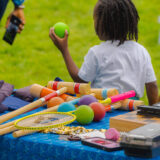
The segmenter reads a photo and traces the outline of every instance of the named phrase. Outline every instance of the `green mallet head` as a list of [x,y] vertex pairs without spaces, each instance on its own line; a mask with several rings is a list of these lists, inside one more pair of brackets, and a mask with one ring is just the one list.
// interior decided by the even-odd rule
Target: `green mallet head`
[[68,25],[66,25],[66,24],[62,22],[59,22],[57,23],[53,26],[54,28],[54,30],[55,34],[61,38],[64,38],[65,34],[65,30],[67,30],[69,35],[70,30],[69,32],[69,29]]

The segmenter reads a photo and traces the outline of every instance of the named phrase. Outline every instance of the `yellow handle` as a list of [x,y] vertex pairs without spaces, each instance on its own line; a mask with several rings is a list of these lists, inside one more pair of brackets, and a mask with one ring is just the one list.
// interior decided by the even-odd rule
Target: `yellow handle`
[[104,104],[111,104],[112,100],[111,102],[111,98],[107,98],[106,100],[100,100],[99,103]]

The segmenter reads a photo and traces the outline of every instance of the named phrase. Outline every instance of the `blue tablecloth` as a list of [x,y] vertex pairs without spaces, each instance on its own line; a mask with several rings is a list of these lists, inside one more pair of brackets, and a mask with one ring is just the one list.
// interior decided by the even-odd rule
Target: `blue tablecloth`
[[[13,138],[12,134],[8,134],[3,136],[0,136],[0,160],[108,160],[106,159],[111,160],[111,159],[118,160],[142,160],[141,158],[129,157],[125,155],[123,150],[119,151],[112,152],[108,152],[98,149],[83,145],[82,145],[80,141],[72,142],[74,141],[69,141],[61,140],[59,139],[59,135],[52,134],[34,133],[36,134],[28,135],[23,137],[17,138]],[[94,123],[96,122],[94,122],[89,125],[85,126],[86,128],[101,129],[109,128],[109,119],[110,117],[125,113],[126,112],[120,111],[115,111],[114,113],[110,113],[106,114],[106,117],[100,122]],[[6,100],[5,104],[9,105],[13,104],[22,105],[22,106],[26,104],[26,102],[22,101],[18,101],[12,97],[11,99]],[[44,109],[42,108],[39,108],[35,110],[38,111]],[[160,157],[157,157],[153,159],[156,160],[160,159]],[[24,114],[27,115],[36,111],[32,111],[29,113]],[[77,125],[76,121],[71,125]],[[25,116],[21,115],[20,117]]]

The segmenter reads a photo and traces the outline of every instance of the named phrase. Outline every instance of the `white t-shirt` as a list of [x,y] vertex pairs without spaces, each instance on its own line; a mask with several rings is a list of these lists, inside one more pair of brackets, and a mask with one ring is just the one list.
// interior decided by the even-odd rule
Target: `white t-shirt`
[[84,63],[79,71],[78,76],[83,80],[87,82],[91,81],[91,87],[94,88],[117,88],[121,94],[122,93],[131,90],[135,90],[137,94],[138,97],[142,97],[144,93],[144,89],[145,83],[153,82],[156,81],[156,77],[153,69],[150,56],[146,49],[141,45],[133,41],[125,41],[123,45],[118,46],[119,42],[120,41],[114,41],[112,44],[112,41],[105,41],[107,42],[103,42],[99,45],[97,45],[91,48],[90,49],[84,59]]

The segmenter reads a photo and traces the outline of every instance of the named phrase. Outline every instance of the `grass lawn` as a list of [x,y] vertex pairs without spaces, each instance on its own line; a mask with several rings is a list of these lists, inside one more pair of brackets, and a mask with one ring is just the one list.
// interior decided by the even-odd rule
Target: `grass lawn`
[[[83,57],[87,52],[90,47],[94,45],[100,43],[94,31],[93,24],[93,20],[92,15],[94,6],[97,0],[82,0],[78,1],[72,0],[59,0],[55,1],[49,0],[40,0],[36,1],[30,0],[26,0],[25,5],[26,24],[25,29],[21,35],[18,35],[13,46],[10,46],[3,41],[2,38],[5,31],[4,26],[8,15],[13,6],[11,2],[9,4],[0,25],[0,77],[7,82],[15,85],[15,88],[23,87],[34,83],[38,83],[42,85],[46,85],[48,81],[54,79],[57,75],[66,81],[72,81],[66,69],[64,62],[60,53],[55,47],[49,38],[49,28],[53,26],[57,22],[61,21],[67,23],[70,28],[69,45],[72,56],[78,66],[80,67],[83,61]],[[160,31],[160,24],[158,24],[158,16],[160,16],[160,5],[159,0],[134,0],[138,10],[141,19],[139,25],[139,43],[145,46],[151,55],[153,64],[158,81],[158,85],[160,86],[160,45],[158,45],[158,34]],[[146,101],[146,96],[142,99]]]

